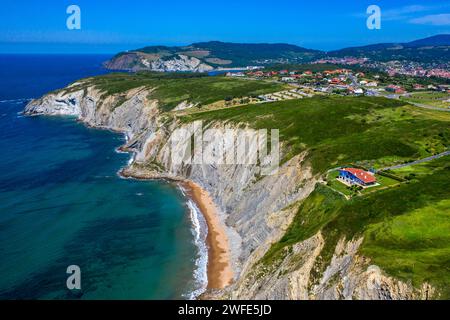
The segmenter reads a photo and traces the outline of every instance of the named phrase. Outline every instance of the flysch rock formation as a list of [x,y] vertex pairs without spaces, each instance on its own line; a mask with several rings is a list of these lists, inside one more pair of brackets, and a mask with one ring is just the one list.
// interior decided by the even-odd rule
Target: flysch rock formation
[[[129,166],[121,171],[124,176],[145,179],[192,180],[210,193],[218,209],[220,218],[226,226],[231,249],[232,263],[235,273],[235,282],[226,289],[205,294],[203,298],[238,299],[425,299],[433,296],[434,290],[427,283],[418,289],[388,276],[379,267],[371,265],[369,259],[358,255],[358,249],[363,239],[341,239],[329,264],[319,276],[315,271],[318,258],[324,246],[324,240],[320,232],[309,239],[294,245],[276,266],[265,266],[259,262],[271,245],[282,237],[296,213],[300,202],[312,192],[320,178],[313,175],[310,167],[303,161],[307,153],[298,155],[282,165],[275,175],[259,176],[260,168],[256,165],[243,165],[177,164],[172,162],[170,152],[172,146],[171,135],[174,130],[189,125],[180,122],[160,110],[158,101],[152,97],[152,90],[145,87],[129,90],[123,100],[123,95],[105,95],[96,88],[88,85],[81,90],[78,83],[61,90],[51,93],[30,102],[23,111],[27,115],[71,115],[90,126],[124,132],[128,137],[126,145],[121,148],[131,152],[135,155]],[[177,109],[182,109],[192,105],[186,100]],[[188,142],[182,139],[177,142],[181,147]],[[223,125],[215,122],[214,127]]]
[[169,59],[162,58],[155,55],[138,52],[130,52],[115,58],[105,64],[105,67],[112,70],[124,70],[139,71],[144,70],[162,72],[207,72],[213,70],[214,68],[195,57],[190,57],[186,55],[180,54],[174,56]]

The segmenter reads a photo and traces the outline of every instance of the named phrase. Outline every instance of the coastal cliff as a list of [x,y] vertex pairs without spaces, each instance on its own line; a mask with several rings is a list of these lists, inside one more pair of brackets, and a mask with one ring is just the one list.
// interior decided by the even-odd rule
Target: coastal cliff
[[175,56],[170,59],[163,59],[154,55],[138,52],[134,53],[127,53],[113,59],[105,63],[105,67],[112,70],[128,70],[135,71],[148,70],[160,72],[207,72],[213,70],[214,68],[195,57],[191,57],[181,54]]
[[266,65],[276,63],[291,63],[303,61],[309,61],[323,55],[321,52],[287,44],[266,44],[262,43],[256,44],[228,43],[216,41],[196,43],[186,46],[179,46],[170,47],[164,46],[151,46],[130,51],[121,52],[105,63],[105,67],[112,70],[149,71],[158,71],[162,72],[173,71],[177,71],[206,72],[214,69],[229,68],[244,68],[248,66]]
[[[293,220],[301,203],[315,190],[317,184],[322,178],[320,174],[315,174],[306,159],[308,151],[300,153],[283,163],[276,174],[261,177],[259,165],[225,165],[217,166],[206,164],[179,165],[172,162],[170,155],[172,131],[189,126],[178,118],[176,112],[164,112],[160,107],[160,102],[154,95],[154,89],[144,86],[132,89],[120,94],[108,94],[92,85],[76,83],[64,89],[46,95],[29,103],[24,111],[26,115],[71,115],[90,126],[124,132],[129,139],[122,149],[134,153],[133,161],[122,172],[123,176],[144,179],[167,179],[194,182],[208,192],[217,207],[219,219],[225,227],[229,242],[231,263],[234,270],[235,280],[232,285],[222,290],[205,293],[204,298],[266,299],[427,299],[433,295],[434,289],[426,284],[418,288],[389,276],[357,251],[364,238],[347,239],[343,236],[333,248],[331,259],[322,260],[326,241],[320,231],[310,238],[288,247],[276,263],[266,264],[261,261],[273,244],[281,239]],[[190,101],[184,101],[174,110],[181,110],[190,105]],[[218,120],[208,124],[212,128],[226,125]],[[180,146],[185,145],[190,137],[179,141]],[[227,127],[239,126],[227,123]]]
[[294,245],[282,260],[275,265],[266,266],[256,261],[252,267],[241,278],[229,292],[227,296],[233,299],[290,300],[410,300],[429,299],[435,294],[433,287],[427,284],[418,289],[414,288],[410,285],[386,275],[378,266],[370,264],[370,260],[358,254],[358,250],[363,238],[347,241],[342,237],[335,249],[330,263],[325,266],[325,271],[320,272],[321,256],[325,242],[320,232],[309,239]]

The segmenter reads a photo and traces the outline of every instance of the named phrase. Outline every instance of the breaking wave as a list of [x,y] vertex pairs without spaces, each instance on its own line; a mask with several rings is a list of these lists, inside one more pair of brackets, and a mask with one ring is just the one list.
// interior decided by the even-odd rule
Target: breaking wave
[[[190,217],[192,224],[192,233],[194,237],[194,243],[197,248],[197,257],[195,263],[195,269],[193,274],[194,278],[194,285],[195,289],[191,292],[185,295],[189,300],[193,300],[206,291],[208,280],[207,274],[208,254],[208,249],[206,239],[208,231],[207,225],[202,213],[195,203],[191,199],[187,199],[187,204],[190,213]],[[180,187],[182,193],[186,196],[184,189]]]

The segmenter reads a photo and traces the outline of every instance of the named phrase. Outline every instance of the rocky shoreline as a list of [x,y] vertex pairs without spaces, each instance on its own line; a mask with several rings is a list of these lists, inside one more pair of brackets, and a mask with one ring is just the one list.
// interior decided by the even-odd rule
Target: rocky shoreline
[[[157,100],[152,98],[152,90],[143,87],[130,90],[124,95],[112,95],[106,96],[92,85],[77,91],[70,86],[30,102],[25,109],[25,115],[71,115],[90,126],[126,133],[128,140],[121,150],[134,153],[133,162],[120,171],[123,176],[138,179],[165,179],[182,183],[189,180],[204,191],[217,210],[217,220],[223,226],[228,242],[228,259],[235,282],[221,290],[211,290],[201,297],[209,299],[360,299],[408,299],[429,297],[434,289],[426,284],[419,289],[390,277],[377,267],[370,265],[370,261],[357,253],[362,239],[341,239],[330,262],[321,274],[316,274],[314,269],[324,245],[320,232],[309,239],[295,245],[273,271],[263,267],[258,263],[273,243],[279,241],[291,223],[302,200],[308,197],[321,177],[314,175],[305,160],[307,153],[299,154],[280,166],[276,174],[257,178],[260,171],[259,165],[230,165],[214,166],[206,164],[192,165],[178,165],[171,161],[170,152],[172,145],[170,140],[173,130],[188,125],[173,119],[168,121],[159,107]],[[185,146],[191,136],[176,142],[181,146]],[[229,285],[227,279],[216,287]]]
[[207,223],[208,231],[206,240],[208,249],[207,277],[208,281],[207,288],[210,290],[218,290],[223,289],[230,285],[234,280],[234,273],[230,256],[230,251],[229,240],[226,232],[224,223],[217,213],[217,209],[208,192],[192,181],[184,179],[180,177],[171,177],[160,174],[136,170],[132,170],[132,165],[122,169],[119,173],[122,177],[140,180],[166,180],[180,185],[185,191],[187,197],[194,201]]
[[29,107],[33,102],[33,100],[22,113],[27,116],[50,115],[57,115],[78,116],[78,120],[89,127],[117,132],[125,135],[127,143],[117,148],[117,152],[123,152],[132,154],[130,161],[126,167],[122,168],[117,172],[119,176],[126,179],[147,180],[164,180],[175,183],[182,186],[189,198],[195,202],[206,221],[208,226],[207,247],[208,245],[208,264],[207,268],[208,282],[207,288],[210,290],[218,290],[223,289],[234,281],[234,273],[230,256],[230,249],[228,243],[228,238],[224,221],[217,214],[217,210],[207,191],[197,184],[185,178],[174,176],[168,173],[152,171],[137,168],[135,164],[136,156],[136,150],[129,147],[129,143],[133,138],[134,135],[129,131],[120,128],[97,124],[92,124],[92,121],[87,121],[74,112],[66,110],[57,110],[53,112],[37,112]]

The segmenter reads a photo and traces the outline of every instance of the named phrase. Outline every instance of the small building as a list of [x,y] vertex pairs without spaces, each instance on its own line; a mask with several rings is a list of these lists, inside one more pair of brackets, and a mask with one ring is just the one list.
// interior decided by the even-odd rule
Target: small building
[[226,75],[228,77],[245,77],[245,74],[244,73],[239,71],[240,72],[227,72]]
[[372,186],[376,184],[377,180],[374,174],[370,172],[361,169],[353,168],[345,168],[339,170],[338,180],[342,181],[345,184],[350,185],[358,185],[363,187],[367,187]]
[[356,88],[358,89],[354,89],[356,90],[352,92],[355,94],[358,95],[364,94],[364,90],[360,88]]
[[450,88],[450,86],[448,85],[438,85],[438,91],[444,92],[448,92]]
[[337,85],[342,83],[341,82],[340,79],[336,78],[332,78],[334,79],[329,80],[329,83],[333,85]]
[[287,77],[283,77],[282,76],[281,81],[286,82],[292,82],[296,81],[296,78],[291,76]]
[[405,92],[405,91],[402,87],[394,85],[390,85],[386,87],[386,91],[391,92],[397,94],[404,94]]

